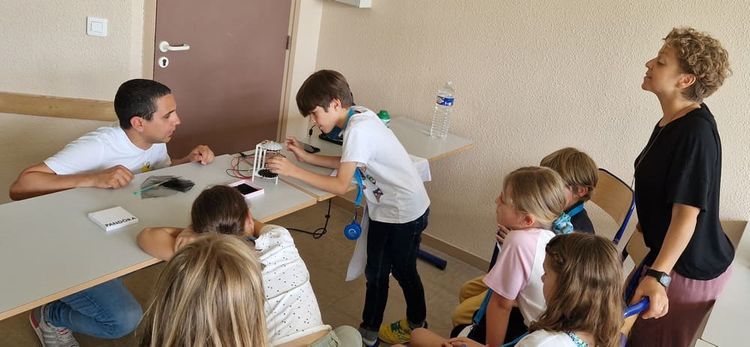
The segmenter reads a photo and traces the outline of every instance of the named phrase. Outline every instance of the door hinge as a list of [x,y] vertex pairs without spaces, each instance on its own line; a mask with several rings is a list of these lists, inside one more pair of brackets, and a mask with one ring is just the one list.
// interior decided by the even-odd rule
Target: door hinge
[[286,50],[289,50],[290,49],[291,41],[291,36],[289,35],[287,35],[286,46]]

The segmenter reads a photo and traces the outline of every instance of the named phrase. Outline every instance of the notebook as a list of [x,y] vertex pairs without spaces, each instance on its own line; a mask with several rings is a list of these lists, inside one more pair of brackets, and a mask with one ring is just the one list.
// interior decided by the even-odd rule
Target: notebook
[[88,216],[91,220],[108,233],[131,224],[138,223],[139,219],[120,206],[110,208],[89,213]]

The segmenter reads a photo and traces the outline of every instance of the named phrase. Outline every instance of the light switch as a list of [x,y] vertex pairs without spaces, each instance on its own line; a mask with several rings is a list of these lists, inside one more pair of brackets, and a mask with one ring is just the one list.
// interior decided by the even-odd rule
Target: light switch
[[91,17],[87,17],[87,35],[91,36],[95,36],[106,37],[107,33],[108,20],[105,18]]

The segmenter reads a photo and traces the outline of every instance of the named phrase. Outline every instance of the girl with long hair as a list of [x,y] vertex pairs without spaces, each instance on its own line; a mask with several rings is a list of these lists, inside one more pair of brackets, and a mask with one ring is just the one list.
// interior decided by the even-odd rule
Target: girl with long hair
[[264,293],[259,260],[248,244],[240,239],[223,235],[214,234],[202,237],[185,246],[172,257],[158,279],[154,297],[141,322],[138,335],[139,345],[154,347],[187,346],[203,347],[254,346],[263,347],[267,345],[266,327],[264,311]]

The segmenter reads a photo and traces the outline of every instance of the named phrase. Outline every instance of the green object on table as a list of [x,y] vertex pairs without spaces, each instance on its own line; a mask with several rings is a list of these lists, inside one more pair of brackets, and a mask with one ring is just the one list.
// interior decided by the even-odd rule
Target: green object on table
[[387,127],[391,119],[390,115],[387,110],[383,109],[379,111],[377,115]]

